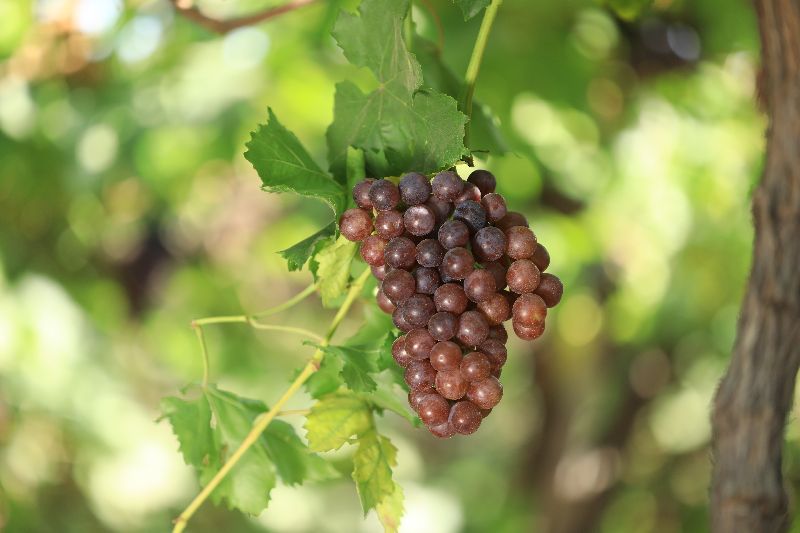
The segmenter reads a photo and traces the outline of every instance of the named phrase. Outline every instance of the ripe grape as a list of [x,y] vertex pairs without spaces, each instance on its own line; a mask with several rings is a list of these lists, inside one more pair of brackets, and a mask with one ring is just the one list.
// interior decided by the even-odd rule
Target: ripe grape
[[449,312],[455,315],[460,315],[466,310],[468,303],[468,299],[463,289],[460,285],[453,283],[448,283],[439,287],[434,294],[434,301],[437,310]]
[[460,370],[448,371],[438,372],[435,379],[435,387],[438,393],[443,397],[449,400],[457,400],[463,397],[467,390],[468,382],[461,374]]
[[451,438],[456,432],[452,425],[451,425],[449,421],[445,421],[444,423],[434,426],[427,426],[427,428],[430,432],[430,433],[439,438]]
[[434,212],[425,205],[416,205],[408,208],[403,215],[403,221],[406,229],[411,235],[418,236],[426,235],[431,232],[434,228],[436,220]]
[[428,387],[417,390],[411,389],[408,394],[408,401],[410,406],[414,411],[418,413],[420,404],[422,400],[426,395],[431,394],[436,394],[436,390],[432,387]]
[[527,293],[520,296],[514,303],[512,307],[512,315],[514,322],[527,327],[531,327],[538,323],[544,322],[547,312],[547,308],[545,302],[539,295]]
[[414,276],[416,280],[416,288],[417,292],[424,294],[432,295],[441,284],[440,277],[438,270],[434,268],[419,267],[414,271]]
[[477,232],[473,240],[473,250],[476,256],[483,261],[496,261],[503,257],[506,250],[507,242],[505,234],[498,228],[490,226],[481,229]]
[[477,348],[486,355],[490,362],[492,367],[492,371],[502,368],[506,363],[508,355],[507,348],[504,342],[494,339],[489,338]]
[[405,348],[410,357],[417,360],[427,359],[430,355],[432,349],[436,342],[426,328],[414,328],[405,335]]
[[387,314],[392,314],[396,308],[393,302],[387,297],[383,291],[379,289],[376,295],[377,304],[382,311]]
[[470,382],[467,392],[466,391],[467,398],[479,408],[484,410],[491,409],[497,405],[502,398],[503,392],[503,387],[497,378],[490,376],[480,381],[474,381]]
[[469,401],[462,400],[457,402],[450,408],[449,421],[455,431],[460,434],[467,435],[474,433],[480,426],[482,419],[481,413],[477,406]]
[[496,178],[492,173],[486,170],[479,169],[472,172],[468,178],[468,182],[474,184],[480,191],[483,196],[494,192],[496,188]]
[[491,222],[497,222],[504,218],[508,212],[505,200],[501,195],[495,193],[491,193],[486,195],[481,199],[481,203],[487,215],[487,219]]
[[494,326],[490,327],[488,338],[492,340],[497,340],[505,344],[508,340],[508,334],[506,328],[501,324]]
[[416,245],[411,239],[402,236],[391,239],[385,246],[385,250],[383,256],[386,264],[394,268],[403,269],[408,269],[412,267],[416,260]]
[[444,256],[445,250],[438,240],[432,239],[425,239],[416,245],[416,255],[417,263],[424,267],[429,267],[434,268],[440,266]]
[[445,254],[442,264],[442,271],[450,277],[458,280],[462,280],[468,276],[474,269],[474,260],[471,254],[466,248],[460,247],[449,249]]
[[418,402],[418,413],[422,422],[427,425],[436,426],[447,422],[449,413],[449,402],[439,394],[431,393],[420,398]]
[[441,245],[446,249],[450,249],[458,247],[464,247],[468,245],[470,241],[469,229],[464,222],[457,220],[449,220],[442,225],[438,231],[438,239]]
[[534,292],[539,285],[540,281],[540,271],[532,261],[525,259],[520,259],[512,263],[509,267],[507,272],[506,279],[509,289],[518,294],[522,294]]
[[437,198],[451,202],[457,199],[464,187],[464,183],[456,173],[451,171],[443,171],[434,176],[432,183],[432,192]]
[[537,240],[535,235],[529,228],[522,226],[515,226],[506,230],[507,245],[506,254],[513,259],[527,259],[533,256],[537,245]]
[[373,226],[371,214],[364,210],[357,208],[353,208],[345,211],[341,216],[339,220],[339,226],[341,234],[350,241],[356,242],[361,241],[368,237],[373,232]]
[[494,261],[486,261],[481,263],[484,269],[491,273],[495,280],[496,290],[501,290],[506,287],[506,276],[507,268],[503,266],[500,262]]
[[466,224],[472,234],[475,233],[486,225],[487,220],[486,213],[480,203],[472,200],[468,200],[457,204],[453,216],[454,220],[460,220]]
[[447,312],[437,312],[428,320],[428,330],[432,337],[438,341],[447,341],[451,339],[455,336],[458,325],[458,320],[456,316]]
[[543,244],[539,243],[538,244],[531,259],[536,265],[539,268],[540,272],[544,272],[550,264],[550,257],[549,253]]
[[511,317],[511,305],[503,294],[498,293],[494,293],[487,299],[477,304],[478,308],[484,315],[488,323],[492,326],[500,325]]
[[428,179],[425,175],[415,172],[411,172],[403,176],[399,183],[399,189],[402,201],[409,206],[419,205],[425,203],[431,195],[432,189],[431,185]]
[[371,178],[367,178],[356,184],[353,188],[352,195],[355,202],[360,208],[370,210],[374,207],[369,196],[369,191],[375,180]]
[[430,362],[434,369],[440,372],[459,369],[459,366],[462,360],[462,353],[461,349],[456,343],[449,341],[443,341],[435,344],[431,350],[430,355]]
[[477,311],[466,311],[459,318],[458,330],[456,336],[461,343],[466,346],[476,346],[485,341],[488,336],[489,325],[483,315]]
[[402,335],[395,340],[392,345],[392,356],[399,366],[405,368],[414,360],[407,351],[405,347],[406,336]]
[[464,292],[471,301],[478,303],[488,300],[492,295],[496,294],[496,286],[494,278],[491,273],[485,270],[475,270],[464,279]]
[[492,364],[489,358],[484,353],[478,352],[471,352],[464,356],[460,365],[460,373],[467,381],[478,381],[490,376],[492,368]]
[[516,317],[512,318],[513,331],[520,339],[530,341],[535,340],[543,334],[545,327],[545,321],[537,322],[530,326],[525,325],[518,321]]
[[382,282],[388,273],[391,267],[387,267],[384,262],[384,264],[379,266],[370,266],[371,271],[374,277]]
[[442,200],[432,195],[424,204],[432,210],[436,217],[437,225],[440,225],[448,219],[452,213],[454,206],[448,201]]
[[400,309],[396,309],[392,314],[392,319],[393,323],[397,328],[406,333],[415,328],[406,321]]
[[400,198],[400,193],[396,185],[392,182],[386,179],[381,179],[374,182],[369,189],[369,197],[375,209],[379,211],[386,211],[394,209],[399,204]]
[[420,328],[425,327],[429,319],[436,311],[433,300],[429,296],[421,294],[416,294],[399,304],[398,309],[402,311],[404,317],[407,323],[415,327]]
[[528,227],[529,225],[525,216],[518,212],[508,211],[505,216],[495,223],[495,226],[501,229],[501,230],[506,231],[512,227],[519,226]]
[[385,249],[387,245],[386,241],[376,235],[370,235],[361,242],[360,253],[363,260],[370,266],[380,266],[384,265],[384,259]]
[[378,235],[379,235],[387,241],[395,237],[401,236],[404,232],[403,215],[397,211],[392,210],[388,211],[380,211],[375,219],[374,227]]
[[481,202],[481,193],[479,189],[474,184],[470,183],[464,183],[464,187],[461,194],[455,199],[454,203],[457,204],[469,200],[477,202]]
[[559,278],[549,273],[543,273],[541,277],[539,285],[535,292],[540,296],[548,307],[553,307],[559,303],[563,294],[563,285]]
[[406,300],[415,294],[416,284],[414,276],[408,271],[400,269],[395,269],[388,273],[385,277],[382,283],[382,290],[386,295],[395,305]]
[[410,363],[406,369],[404,374],[404,378],[409,387],[414,390],[419,390],[433,387],[435,383],[436,372],[426,358],[422,360],[416,360]]

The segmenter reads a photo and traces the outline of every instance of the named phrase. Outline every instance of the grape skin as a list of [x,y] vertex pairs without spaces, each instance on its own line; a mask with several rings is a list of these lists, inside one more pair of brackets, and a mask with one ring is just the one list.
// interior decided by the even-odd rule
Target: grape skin
[[440,371],[446,371],[459,369],[460,364],[462,360],[462,354],[461,349],[456,343],[449,341],[444,341],[434,345],[430,353],[430,361],[435,370]]
[[561,300],[563,293],[563,285],[559,278],[549,273],[543,273],[541,277],[539,285],[536,290],[536,294],[540,296],[549,308],[557,305]]
[[480,411],[477,406],[469,401],[462,400],[455,403],[451,408],[449,418],[449,422],[457,433],[464,435],[468,435],[474,433],[479,427],[482,421],[482,416]]
[[345,211],[341,216],[339,220],[339,226],[341,234],[347,239],[353,242],[358,242],[367,238],[373,232],[373,224],[371,214],[363,209],[353,208]]
[[399,189],[402,201],[409,206],[417,205],[425,203],[429,198],[432,192],[432,188],[428,179],[425,175],[415,172],[411,172],[403,176],[399,183]]

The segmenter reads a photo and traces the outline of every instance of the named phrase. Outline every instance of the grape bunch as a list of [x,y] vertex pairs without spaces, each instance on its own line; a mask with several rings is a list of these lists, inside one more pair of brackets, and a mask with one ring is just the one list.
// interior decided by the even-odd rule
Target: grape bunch
[[392,316],[394,325],[404,333],[392,345],[392,356],[405,371],[405,380],[410,389],[408,401],[434,436],[445,438],[458,434],[472,434],[501,399],[504,391],[498,378],[507,359],[507,331],[502,324],[511,318],[514,333],[523,340],[534,340],[543,334],[547,309],[559,303],[563,292],[562,282],[546,271],[551,259],[521,213],[508,211],[504,198],[495,192],[495,175],[485,170],[474,170],[465,182],[453,171],[442,171],[431,179],[416,171],[403,175],[398,185],[387,179],[366,179],[353,186],[353,197],[357,207],[344,212],[339,221],[340,233],[350,240],[361,243],[360,254],[380,283],[376,298],[379,308]]

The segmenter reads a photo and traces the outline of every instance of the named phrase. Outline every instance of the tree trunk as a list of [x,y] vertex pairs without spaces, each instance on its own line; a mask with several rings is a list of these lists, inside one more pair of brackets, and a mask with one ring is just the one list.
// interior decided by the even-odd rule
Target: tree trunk
[[782,453],[784,426],[792,403],[796,376],[800,362],[800,3],[796,0],[755,0],[761,37],[763,69],[760,90],[769,115],[768,144],[763,179],[753,198],[755,241],[752,269],[738,325],[738,333],[729,368],[716,395],[713,416],[713,472],[711,496],[712,529],[716,532],[784,532],[789,524],[787,497],[782,478]]

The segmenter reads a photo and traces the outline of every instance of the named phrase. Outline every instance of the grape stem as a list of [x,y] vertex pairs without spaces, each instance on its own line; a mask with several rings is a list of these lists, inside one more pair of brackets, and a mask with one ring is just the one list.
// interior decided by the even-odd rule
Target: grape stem
[[490,32],[502,0],[493,0],[486,9],[475,43],[472,53],[465,75],[465,85],[462,109],[470,120],[465,125],[464,145],[469,147],[470,131],[470,124],[472,116],[473,106],[473,98],[478,75]]
[[[362,290],[371,272],[369,268],[365,270],[352,284],[344,301],[334,317],[324,338],[322,338],[319,346],[303,369],[280,398],[272,406],[268,411],[257,419],[250,431],[243,441],[217,473],[176,519],[174,523],[173,533],[180,533],[184,531],[189,520],[242,457],[258,439],[274,418],[280,413],[282,408],[286,403],[319,368],[325,354],[325,349],[354,302]],[[208,323],[231,322],[242,322],[242,320],[218,320]],[[221,318],[233,318],[231,317],[217,317]]]

